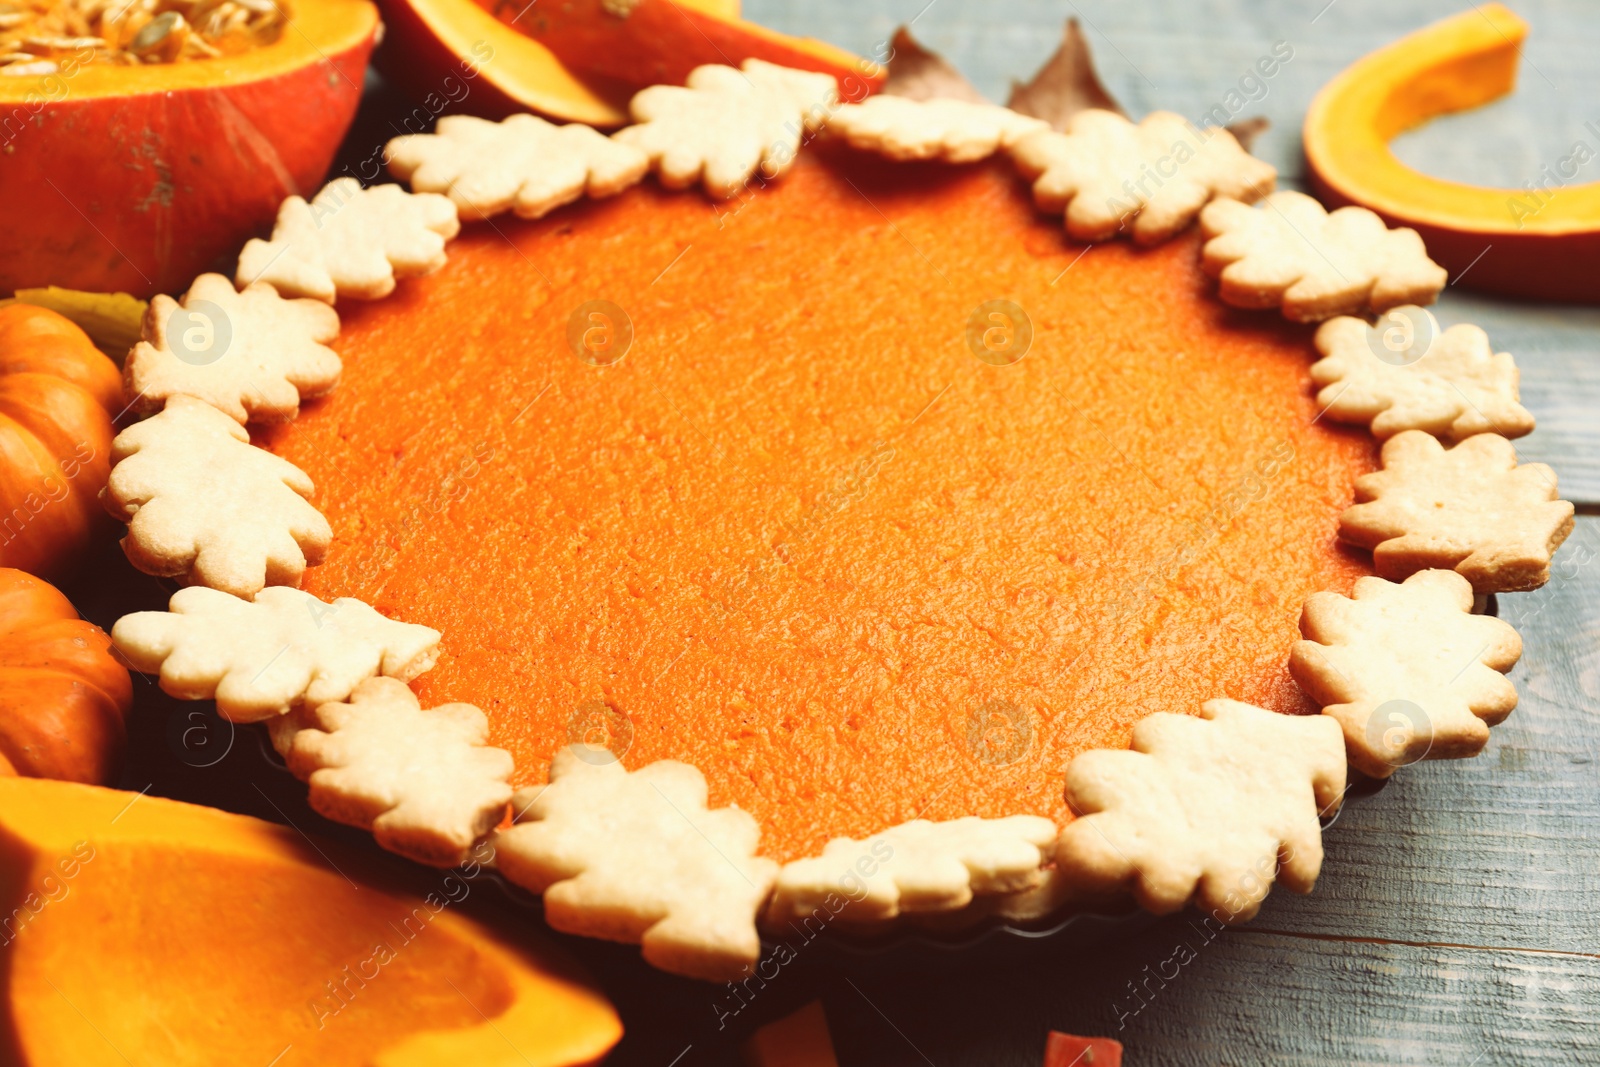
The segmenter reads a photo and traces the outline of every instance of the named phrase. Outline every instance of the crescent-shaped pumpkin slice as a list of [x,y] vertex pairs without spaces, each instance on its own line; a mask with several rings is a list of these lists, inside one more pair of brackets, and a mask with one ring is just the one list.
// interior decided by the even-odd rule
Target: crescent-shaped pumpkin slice
[[190,1067],[218,1064],[315,1064],[319,1067],[434,1067],[443,1063],[489,1067],[560,1067],[597,1062],[619,1039],[622,1027],[611,1005],[555,950],[515,944],[465,916],[455,906],[472,887],[461,875],[442,875],[438,890],[423,897],[398,895],[364,870],[363,857],[253,818],[128,792],[33,779],[0,780],[0,973],[7,1005],[0,1027],[0,1061],[23,1066],[124,1067],[129,1063]]
[[1499,3],[1488,3],[1435,23],[1357,61],[1321,90],[1308,110],[1302,139],[1314,186],[1329,207],[1357,204],[1377,212],[1391,225],[1411,227],[1421,234],[1431,255],[1467,287],[1536,299],[1600,301],[1600,183],[1565,184],[1578,174],[1574,159],[1557,161],[1551,170],[1554,184],[1529,190],[1488,188],[1427,176],[1399,162],[1388,144],[1394,137],[1437,116],[1483,105],[1511,91],[1528,25]]
[[382,0],[388,38],[376,57],[378,69],[423,105],[417,116],[423,120],[445,109],[496,119],[530,109],[553,119],[613,128],[628,122],[627,102],[636,90],[652,84],[682,84],[692,68],[709,63],[737,65],[748,57],[836,76],[843,97],[858,100],[883,84],[884,68],[820,41],[789,36],[741,19],[736,0],[571,0],[549,7],[520,0]]

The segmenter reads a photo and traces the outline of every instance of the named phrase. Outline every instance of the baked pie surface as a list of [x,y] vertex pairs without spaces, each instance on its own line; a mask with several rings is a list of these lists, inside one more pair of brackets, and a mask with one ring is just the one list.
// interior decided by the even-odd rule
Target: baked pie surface
[[[1067,822],[1062,772],[1078,752],[1125,747],[1139,718],[1225,696],[1287,713],[1315,713],[1285,668],[1303,601],[1317,590],[1345,590],[1372,565],[1334,537],[1356,477],[1378,466],[1372,437],[1320,421],[1310,386],[1310,329],[1225,308],[1202,273],[1194,234],[1151,248],[1076,245],[1036,211],[1009,167],[905,167],[825,149],[804,154],[787,177],[723,205],[646,183],[612,200],[580,203],[534,223],[506,218],[464,228],[447,267],[374,304],[340,303],[340,390],[255,438],[309,473],[340,548],[302,582],[323,600],[345,595],[447,635],[439,664],[414,683],[424,706],[462,700],[489,714],[492,742],[514,754],[517,785],[543,783],[552,754],[574,740],[604,741],[630,767],[679,758],[706,774],[712,806],[735,804],[757,817],[763,855],[782,861],[815,854],[833,836],[863,837],[909,819],[1038,814]],[[1002,299],[1026,312],[1033,339],[1021,360],[978,359],[966,336],[976,308]],[[590,301],[610,301],[631,320],[632,341],[619,353],[618,321],[587,318]]]

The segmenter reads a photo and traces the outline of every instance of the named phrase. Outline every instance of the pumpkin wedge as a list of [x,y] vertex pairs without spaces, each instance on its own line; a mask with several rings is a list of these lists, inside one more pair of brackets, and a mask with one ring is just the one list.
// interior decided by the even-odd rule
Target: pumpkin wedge
[[596,1062],[620,1038],[621,1026],[610,1004],[556,952],[515,945],[453,908],[473,885],[459,874],[446,875],[427,897],[396,895],[353,853],[252,818],[132,793],[36,779],[6,779],[0,783],[0,965],[8,1003],[0,1039],[0,1062],[30,1067],[302,1063],[328,1067],[434,1067],[445,1063],[489,1067],[549,1067]]
[[612,128],[628,122],[627,102],[640,87],[660,83],[682,84],[691,69],[705,63],[738,63],[749,57],[836,75],[842,96],[858,100],[883,83],[882,69],[823,42],[787,36],[738,18],[738,5],[728,0],[635,0],[631,3],[573,0],[549,7],[510,0],[381,0],[388,35],[374,62],[386,77],[406,91],[420,106],[405,122],[408,132],[420,132],[441,112],[463,112],[493,119],[530,110],[554,119]]
[[1513,90],[1520,53],[1529,26],[1502,5],[1490,2],[1430,25],[1358,61],[1320,90],[1307,113],[1302,137],[1314,187],[1329,207],[1357,204],[1374,210],[1391,225],[1412,227],[1422,235],[1432,256],[1466,287],[1537,299],[1598,301],[1600,292],[1600,183],[1572,183],[1586,157],[1554,161],[1531,189],[1496,189],[1433,178],[1402,164],[1388,146],[1394,137],[1439,115],[1478,107]]
[[270,227],[281,200],[294,193],[308,195],[319,186],[359,102],[366,62],[378,28],[377,10],[366,0],[287,0],[289,24],[275,41],[238,54],[186,62],[121,65],[64,57],[57,73],[0,77],[0,282],[0,291],[50,285],[147,297],[158,292],[181,292],[198,273],[225,263],[247,239]]

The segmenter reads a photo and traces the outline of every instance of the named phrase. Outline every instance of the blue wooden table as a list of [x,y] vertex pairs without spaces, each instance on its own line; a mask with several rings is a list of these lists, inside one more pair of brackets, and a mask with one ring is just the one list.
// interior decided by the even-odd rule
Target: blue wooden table
[[[1501,614],[1523,633],[1527,653],[1513,675],[1523,702],[1478,760],[1412,766],[1348,809],[1328,832],[1325,872],[1311,898],[1275,893],[1254,923],[1218,934],[1181,915],[1086,949],[1062,942],[1003,962],[840,968],[806,957],[747,995],[652,973],[629,947],[573,942],[622,1008],[630,1032],[612,1062],[670,1067],[737,1062],[738,1036],[751,1025],[820,996],[844,1067],[1019,1067],[1039,1064],[1048,1029],[1118,1037],[1132,1065],[1367,1064],[1600,1064],[1600,557],[1600,309],[1516,304],[1449,289],[1437,308],[1443,323],[1476,322],[1523,367],[1523,400],[1540,421],[1522,456],[1551,463],[1581,515],[1546,589],[1501,598]],[[1315,90],[1357,56],[1467,4],[1470,0],[1197,0],[1138,3],[1098,0],[746,0],[748,18],[871,54],[902,23],[957,64],[991,99],[1004,100],[1011,78],[1027,78],[1055,47],[1065,16],[1081,19],[1108,87],[1134,116],[1158,107],[1200,116],[1239,85],[1257,59],[1285,41],[1294,52],[1247,109],[1274,124],[1255,146],[1292,188],[1302,185],[1298,125]],[[1510,99],[1405,136],[1396,148],[1408,162],[1444,176],[1516,187],[1571,152],[1600,113],[1600,11],[1588,0],[1527,0],[1516,7],[1532,25],[1520,90]],[[265,762],[253,739],[211,719],[220,762],[193,748],[194,709],[141,685],[128,785],[296,824],[372,847],[365,837],[321,821],[305,807],[304,788]],[[401,105],[376,82],[350,142],[365,155],[392,132],[384,122]],[[134,607],[160,607],[170,590],[136,575],[138,603],[109,604],[89,579],[77,602],[97,622]],[[498,921],[536,926],[536,910],[508,908]],[[1600,180],[1597,158],[1579,180]],[[487,890],[472,905],[498,908]]]

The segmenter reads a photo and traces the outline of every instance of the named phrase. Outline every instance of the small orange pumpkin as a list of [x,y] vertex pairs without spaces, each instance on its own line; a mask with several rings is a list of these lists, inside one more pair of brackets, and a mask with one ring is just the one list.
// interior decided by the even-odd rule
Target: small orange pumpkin
[[108,479],[114,416],[122,406],[121,376],[115,364],[95,347],[85,332],[65,317],[47,309],[19,303],[0,308],[0,564],[55,578],[83,553],[105,516],[97,498]]
[[120,764],[126,738],[124,718],[132,701],[131,678],[127,669],[111,655],[109,635],[80,617],[70,602],[51,585],[20,570],[0,568],[0,776],[46,777],[95,784],[108,784]]

